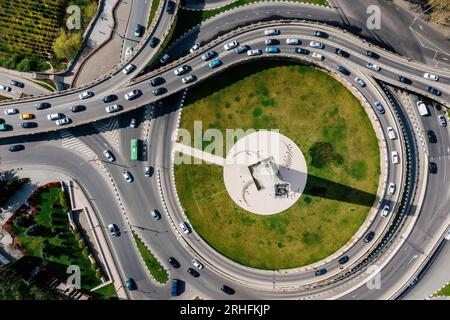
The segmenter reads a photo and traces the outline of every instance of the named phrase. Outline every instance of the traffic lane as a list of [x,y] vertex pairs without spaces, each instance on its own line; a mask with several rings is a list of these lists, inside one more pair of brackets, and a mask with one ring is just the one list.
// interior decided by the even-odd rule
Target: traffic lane
[[153,0],[132,0],[132,6],[130,15],[128,19],[125,36],[123,43],[123,48],[122,52],[124,53],[127,46],[135,46],[141,41],[142,37],[140,36],[136,36],[135,33],[138,24],[144,27],[144,30],[146,30],[151,7]]
[[[20,98],[24,94],[32,96],[37,96],[50,93],[50,91],[45,89],[40,86],[20,77],[17,77],[0,71],[0,85],[7,86],[11,88],[11,92],[4,91],[0,91],[0,95],[9,96],[16,98]],[[25,86],[22,88],[18,87],[11,84],[12,79],[13,80],[21,82]]]

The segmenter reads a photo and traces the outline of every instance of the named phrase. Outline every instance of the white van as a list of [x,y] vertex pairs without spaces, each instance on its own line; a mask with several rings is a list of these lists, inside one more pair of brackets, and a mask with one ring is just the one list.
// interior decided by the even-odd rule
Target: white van
[[63,116],[59,113],[55,113],[47,115],[47,119],[52,121],[60,119]]
[[423,101],[418,101],[417,104],[418,109],[421,116],[428,116],[430,115],[429,111],[427,107]]

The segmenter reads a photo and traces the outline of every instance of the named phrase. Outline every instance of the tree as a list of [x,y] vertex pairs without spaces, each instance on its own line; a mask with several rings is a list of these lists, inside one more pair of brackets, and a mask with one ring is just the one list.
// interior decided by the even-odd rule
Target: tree
[[56,39],[53,45],[53,50],[57,58],[62,59],[70,59],[75,56],[75,55],[81,48],[82,44],[82,40],[81,33],[77,32],[68,34],[65,30],[61,30],[60,35]]
[[32,70],[31,63],[29,59],[28,58],[24,58],[19,64],[18,63],[16,67],[18,71],[27,72],[31,70]]

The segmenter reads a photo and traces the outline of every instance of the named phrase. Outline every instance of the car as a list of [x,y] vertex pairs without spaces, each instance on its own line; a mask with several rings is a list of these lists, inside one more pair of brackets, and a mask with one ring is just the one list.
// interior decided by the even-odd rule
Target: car
[[136,128],[137,120],[134,118],[133,117],[130,121],[130,128]]
[[137,37],[142,37],[145,31],[145,27],[143,25],[137,24],[135,30],[134,35]]
[[161,57],[160,62],[161,64],[165,64],[170,58],[170,57],[167,53],[165,54]]
[[103,153],[103,155],[107,158],[108,162],[113,162],[115,161],[115,157],[113,156],[112,152],[108,150],[104,150]]
[[195,278],[196,278],[200,276],[199,272],[198,272],[192,268],[188,268],[187,271],[187,272]]
[[167,92],[167,89],[163,87],[160,87],[156,89],[151,92],[156,96],[158,96]]
[[42,103],[35,104],[35,108],[38,110],[46,109],[51,107],[50,103],[44,102]]
[[123,73],[127,75],[129,74],[136,69],[136,66],[132,64],[128,64],[122,71]]
[[269,29],[266,29],[264,32],[265,35],[268,36],[272,35],[276,35],[280,34],[280,33],[279,29],[273,28]]
[[388,137],[391,141],[392,140],[396,139],[396,134],[395,130],[391,127],[387,127],[387,131]]
[[155,220],[160,220],[161,218],[161,217],[160,213],[156,210],[152,210],[151,213],[152,218]]
[[114,224],[110,224],[108,225],[108,229],[110,233],[110,234],[112,237],[116,237],[120,236],[120,231],[116,225]]
[[450,240],[450,228],[449,228],[446,233],[444,237],[445,240]]
[[368,243],[373,240],[374,236],[375,238],[375,232],[373,231],[369,231],[371,232],[368,232],[364,238],[364,242]]
[[16,144],[17,145],[13,145],[9,146],[8,150],[11,152],[16,152],[21,151],[25,149],[24,145]]
[[146,166],[144,170],[144,176],[146,177],[150,177],[152,174],[152,168],[150,166]]
[[441,94],[441,91],[435,88],[430,86],[430,87],[427,88],[427,91],[432,94],[437,96],[441,96],[442,92]]
[[430,162],[429,165],[429,172],[432,174],[436,174],[438,170],[437,165],[436,163],[432,162]]
[[9,92],[12,90],[11,87],[2,85],[0,85],[0,90],[3,90]]
[[119,111],[121,108],[121,106],[116,104],[114,105],[113,105],[106,107],[106,112],[111,113]]
[[300,39],[294,38],[287,38],[286,40],[286,44],[291,45],[301,45],[301,43]]
[[429,116],[430,114],[428,108],[423,101],[417,101],[416,104],[420,115],[423,116]]
[[224,49],[226,50],[230,50],[235,48],[239,46],[239,43],[236,41],[232,41],[224,45]]
[[411,80],[403,76],[399,75],[398,76],[397,78],[398,80],[399,81],[406,84],[411,84],[412,82]]
[[195,43],[190,49],[190,53],[192,53],[197,50],[201,47],[200,43]]
[[79,98],[82,100],[87,99],[93,96],[95,94],[91,91],[87,91],[79,94]]
[[204,54],[201,57],[203,61],[207,61],[211,59],[218,54],[213,50],[210,50],[208,51]]
[[103,98],[103,102],[106,103],[107,103],[117,100],[117,96],[115,95],[111,95],[113,94],[105,96]]
[[348,58],[349,58],[350,54],[347,52],[339,48],[336,48],[335,51],[336,54],[343,57]]
[[354,79],[357,84],[361,87],[365,87],[366,85],[366,83],[360,78],[357,77]]
[[389,195],[393,195],[395,193],[396,187],[395,183],[391,182],[392,183],[389,183],[387,191]]
[[177,296],[178,294],[178,289],[180,280],[176,279],[173,279],[172,281],[171,292],[171,296]]
[[325,48],[324,44],[321,43],[317,41],[311,41],[309,44],[310,47],[314,48],[323,49]]
[[399,162],[399,155],[397,151],[392,151],[391,154],[391,160],[393,164],[398,164]]
[[327,273],[327,269],[326,268],[322,268],[320,269],[315,271],[315,276],[319,276],[323,275]]
[[381,69],[382,68],[378,65],[370,62],[366,64],[367,68],[371,69],[375,71],[380,71]]
[[208,67],[211,68],[215,68],[221,66],[219,65],[223,65],[222,64],[221,60],[217,59],[214,60],[208,64]]
[[125,170],[122,173],[123,176],[126,181],[126,182],[130,183],[133,182],[133,178],[129,171]]
[[265,50],[266,53],[279,53],[280,51],[280,49],[276,47],[266,47]]
[[224,285],[221,288],[221,290],[225,293],[229,295],[233,295],[235,292],[235,290],[228,286]]
[[25,85],[23,85],[25,84],[16,80],[11,80],[10,83],[13,87],[14,86],[21,88],[24,88]]
[[126,283],[128,290],[136,290],[137,288],[135,281],[131,278],[127,278]]
[[342,265],[347,263],[349,261],[349,257],[346,255],[342,256],[340,259],[339,257],[338,263]]
[[441,127],[443,127],[447,126],[447,122],[445,116],[443,115],[439,115],[438,118],[439,123]]
[[320,37],[323,38],[328,38],[328,34],[322,31],[317,30],[315,31],[314,32],[314,36]]
[[385,110],[383,106],[380,101],[378,101],[378,100],[374,102],[374,105],[377,110],[380,114],[384,114],[385,112]]
[[55,121],[55,124],[58,126],[66,125],[70,123],[70,119],[66,118],[62,118],[64,119],[59,119]]
[[47,115],[47,119],[50,121],[52,121],[60,119],[64,117],[63,114],[59,113],[52,113],[54,114],[49,114]]
[[182,83],[186,84],[191,82],[195,81],[195,76],[191,74],[187,76],[182,78]]
[[25,122],[21,124],[22,128],[27,129],[34,128],[38,126],[39,125],[35,122]]
[[85,109],[86,111],[86,107],[83,105],[76,105],[71,107],[71,111],[75,113],[84,111]]
[[180,267],[180,263],[173,257],[169,257],[168,261],[171,266],[175,268],[179,268]]
[[323,60],[324,60],[324,56],[319,53],[315,52],[313,52],[312,55],[313,58],[320,61]]
[[152,48],[154,48],[158,45],[160,41],[159,38],[155,37],[152,37],[149,42],[149,46]]
[[350,75],[350,71],[343,66],[342,65],[338,65],[337,68],[338,71],[345,75]]
[[429,143],[435,143],[437,142],[437,138],[434,132],[435,131],[429,130],[427,131],[427,135]]
[[389,205],[385,205],[382,210],[381,215],[381,216],[386,217],[388,216],[386,215],[388,215],[390,211],[390,207]]
[[268,45],[276,45],[280,44],[279,40],[271,38],[266,38],[265,40],[265,44]]
[[428,73],[424,73],[423,77],[428,80],[434,81],[438,81],[439,80],[439,76],[438,76],[434,74]]
[[29,113],[25,113],[23,114],[19,117],[23,120],[29,120],[34,118],[34,115]]
[[238,47],[235,50],[236,53],[239,54],[246,52],[251,48],[247,45],[243,45]]
[[181,75],[189,71],[189,67],[186,65],[182,65],[184,66],[181,66],[174,70],[174,74],[177,75]]
[[168,1],[166,8],[166,12],[169,14],[173,14],[175,12],[176,4],[172,1]]
[[294,52],[300,54],[308,55],[310,53],[309,50],[308,50],[304,48],[298,48],[298,47],[294,49]]
[[125,59],[129,57],[133,52],[133,47],[131,46],[127,46],[125,53]]
[[259,49],[250,49],[252,50],[248,50],[247,53],[248,56],[257,56],[262,54],[262,51]]
[[203,264],[198,261],[199,260],[194,259],[193,258],[192,263],[196,268],[200,270],[204,268]]
[[159,76],[156,77],[151,79],[150,80],[149,82],[152,87],[155,87],[161,85],[165,83],[165,79]]
[[140,95],[141,93],[141,91],[139,90],[133,90],[124,95],[125,99],[129,101],[134,99]]
[[375,59],[379,59],[381,57],[378,54],[370,50],[367,50],[366,53],[366,55],[370,57]]
[[191,232],[189,228],[186,223],[187,222],[183,222],[179,224],[180,227],[184,234],[189,234]]

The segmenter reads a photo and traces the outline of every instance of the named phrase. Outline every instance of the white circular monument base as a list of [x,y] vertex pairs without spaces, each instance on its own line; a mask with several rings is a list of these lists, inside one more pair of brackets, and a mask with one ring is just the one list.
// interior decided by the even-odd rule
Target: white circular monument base
[[260,131],[248,135],[238,141],[227,154],[224,169],[224,181],[228,192],[234,202],[244,209],[255,214],[268,215],[280,213],[286,210],[298,201],[306,185],[307,179],[307,165],[303,154],[298,146],[289,138],[275,131]]

